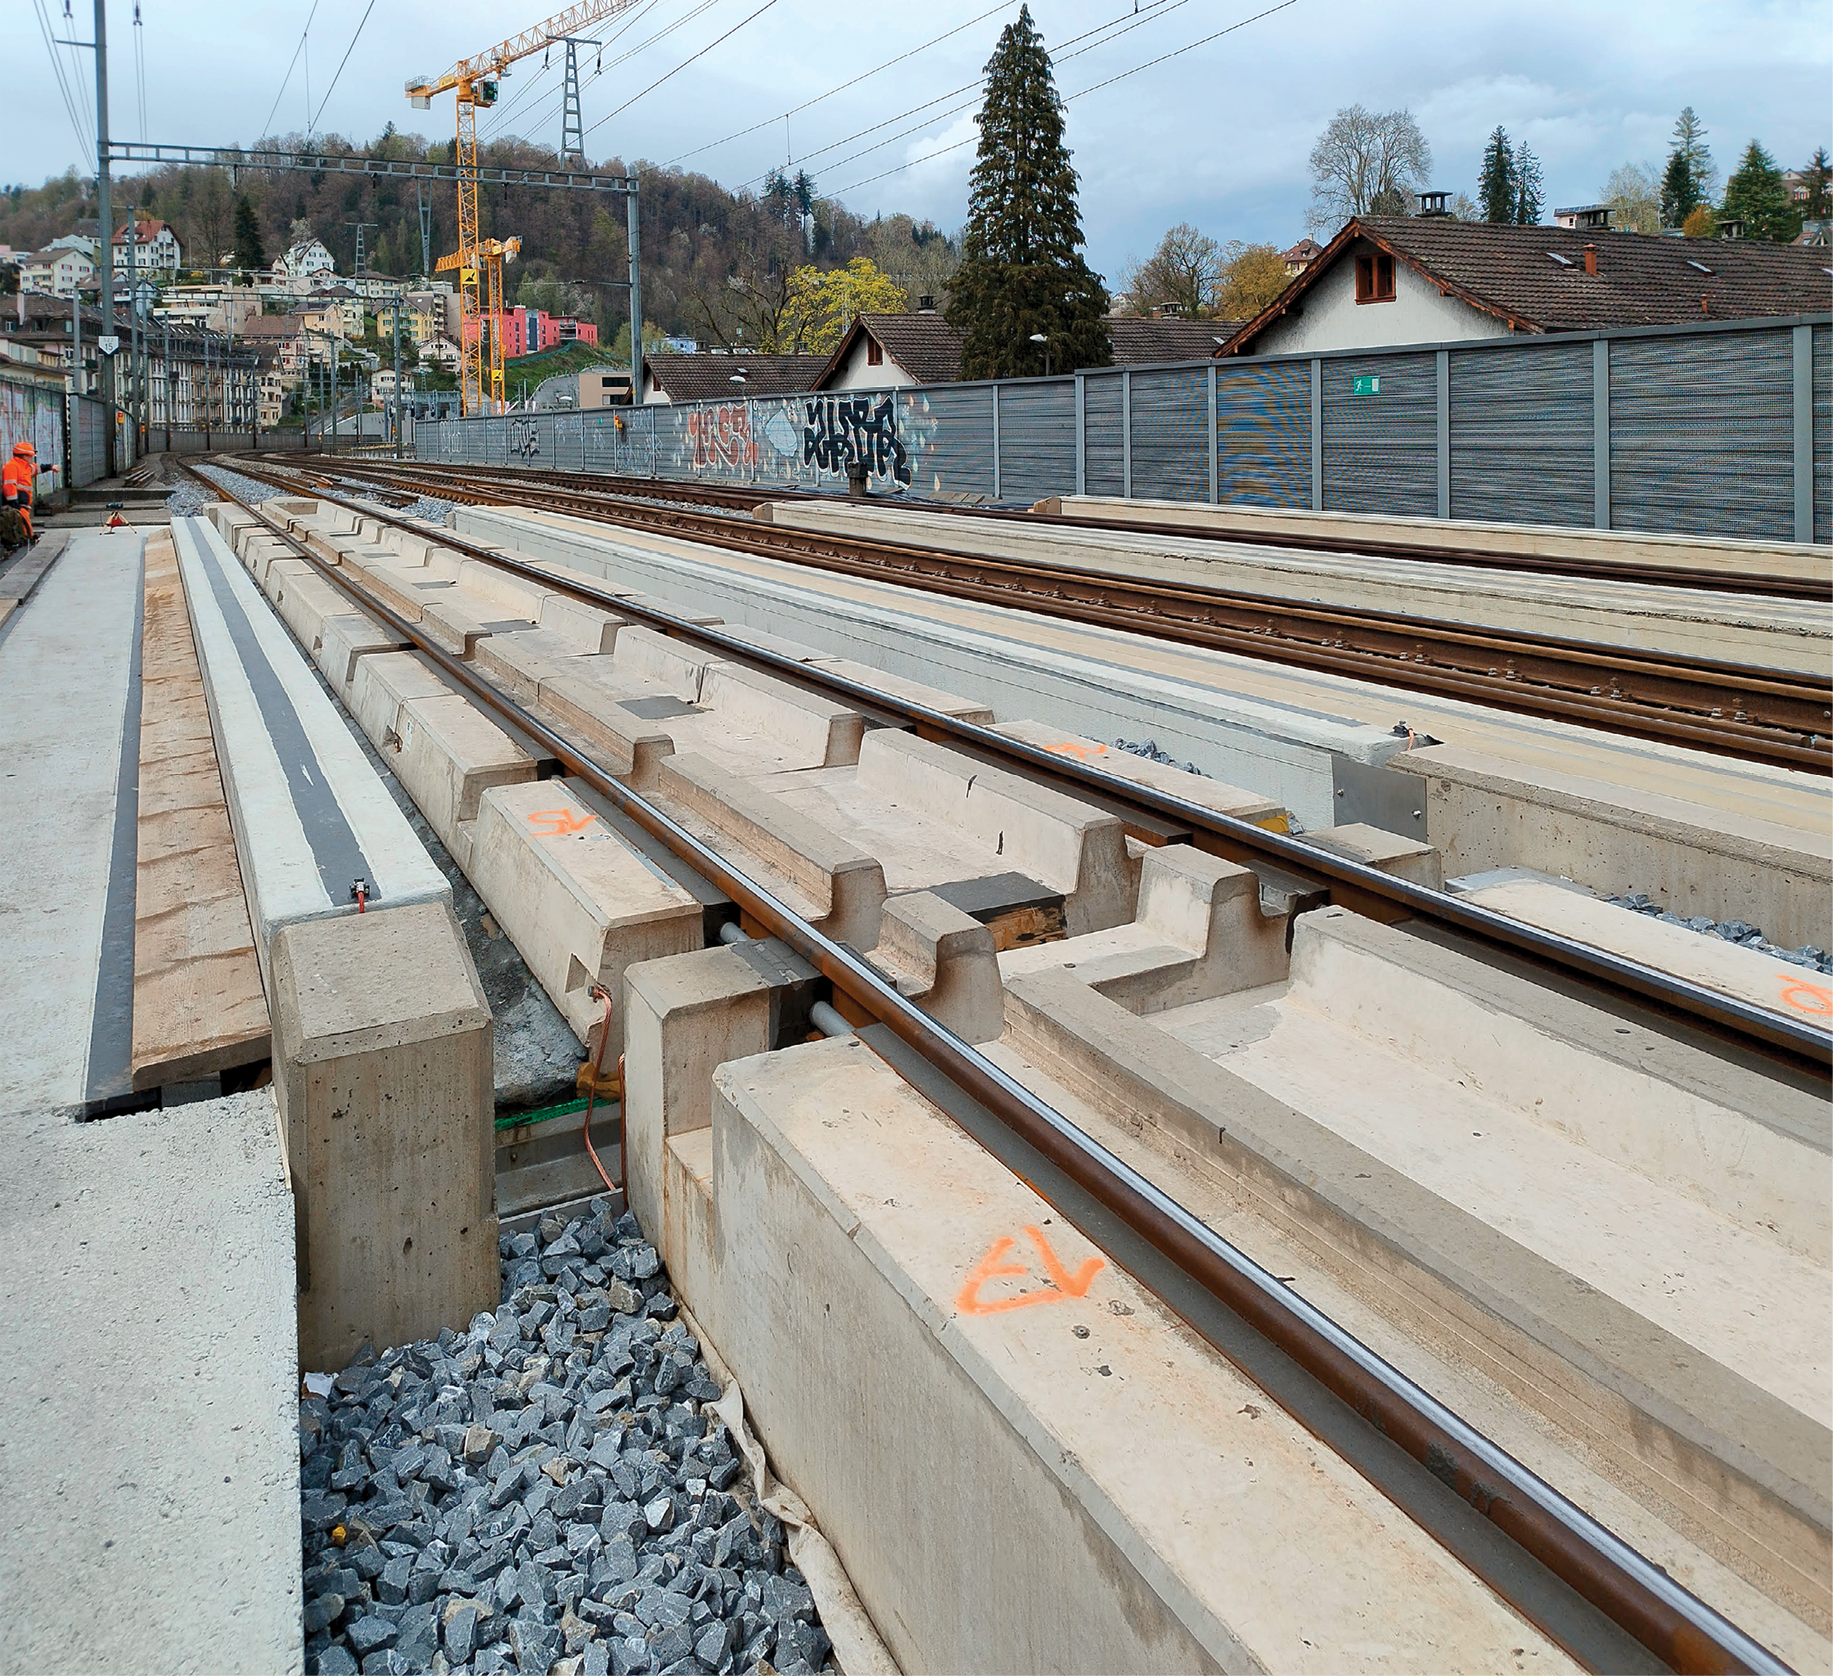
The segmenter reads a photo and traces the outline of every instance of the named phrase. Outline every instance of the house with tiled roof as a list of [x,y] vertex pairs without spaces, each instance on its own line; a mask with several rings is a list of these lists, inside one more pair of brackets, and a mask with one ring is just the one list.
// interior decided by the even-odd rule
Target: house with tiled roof
[[962,345],[961,334],[934,308],[923,308],[914,313],[865,313],[857,315],[812,386],[817,390],[873,389],[949,383],[959,380]]
[[1224,355],[1296,353],[1461,341],[1482,338],[1825,313],[1833,296],[1833,276],[1825,250],[1755,241],[1647,236],[1585,226],[1502,226],[1427,215],[1415,218],[1354,218],[1264,311],[1237,328],[1216,352]]
[[821,355],[706,354],[644,356],[644,404],[798,394],[814,389],[814,380],[831,358]]
[[1207,358],[1239,327],[1239,321],[1205,320],[1176,317],[1141,317],[1114,315],[1103,319],[1109,333],[1114,366],[1152,365]]

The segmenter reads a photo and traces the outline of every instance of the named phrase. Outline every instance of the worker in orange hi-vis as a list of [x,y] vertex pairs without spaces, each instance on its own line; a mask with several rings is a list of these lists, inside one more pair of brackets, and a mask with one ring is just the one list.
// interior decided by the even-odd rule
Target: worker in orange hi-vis
[[[16,443],[11,456],[0,470],[0,504],[16,515],[21,530],[5,529],[9,546],[29,545],[35,538],[32,515],[37,471],[35,449],[30,442]],[[0,515],[0,524],[11,526],[13,520]]]

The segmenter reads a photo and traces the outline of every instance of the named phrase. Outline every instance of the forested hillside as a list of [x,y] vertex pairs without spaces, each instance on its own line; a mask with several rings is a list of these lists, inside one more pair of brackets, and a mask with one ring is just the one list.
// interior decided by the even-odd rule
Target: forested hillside
[[[774,182],[763,196],[734,195],[709,177],[639,164],[645,317],[654,327],[713,343],[756,343],[780,302],[789,273],[806,263],[827,269],[864,254],[898,279],[910,298],[943,292],[955,260],[954,243],[931,225],[902,216],[867,222],[817,195],[811,181]],[[341,273],[352,270],[357,222],[363,222],[370,268],[406,277],[420,270],[419,202],[414,183],[319,173],[242,171],[233,189],[226,171],[172,166],[115,183],[117,207],[131,196],[141,213],[173,224],[190,264],[204,267],[236,250],[238,200],[248,197],[268,260],[284,249],[293,223],[303,219],[334,253]],[[522,258],[510,279],[521,300],[583,315],[613,334],[628,310],[622,281],[627,270],[624,200],[580,192],[486,188],[479,194],[482,235],[522,239]],[[15,185],[0,193],[0,240],[18,250],[36,249],[94,214],[93,186],[71,172],[35,189]],[[453,144],[396,132],[392,126],[367,147],[319,135],[314,151],[450,161]],[[555,152],[517,139],[483,147],[479,162],[502,167],[556,167]],[[449,185],[428,188],[433,206],[432,250],[435,260],[455,245],[455,193]],[[296,134],[265,143],[284,149],[303,145]],[[600,173],[624,173],[621,159],[597,163]]]

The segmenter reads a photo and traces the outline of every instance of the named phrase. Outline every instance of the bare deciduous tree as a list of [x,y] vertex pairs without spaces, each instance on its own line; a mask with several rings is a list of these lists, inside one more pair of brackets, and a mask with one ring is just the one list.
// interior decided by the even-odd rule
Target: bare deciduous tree
[[1662,226],[1661,173],[1652,163],[1625,162],[1612,172],[1603,190],[1603,199],[1611,212],[1612,229],[1652,235],[1660,232]]
[[1194,319],[1214,308],[1216,290],[1221,281],[1227,260],[1223,247],[1189,224],[1178,224],[1167,231],[1153,255],[1143,263],[1129,263],[1122,273],[1122,286],[1130,298],[1133,313],[1147,316],[1155,308],[1170,308]]
[[1316,143],[1310,157],[1313,202],[1306,221],[1314,234],[1331,230],[1352,217],[1369,214],[1403,214],[1409,211],[1408,193],[1428,183],[1432,164],[1431,148],[1410,112],[1405,109],[1377,114],[1357,104],[1338,111]]

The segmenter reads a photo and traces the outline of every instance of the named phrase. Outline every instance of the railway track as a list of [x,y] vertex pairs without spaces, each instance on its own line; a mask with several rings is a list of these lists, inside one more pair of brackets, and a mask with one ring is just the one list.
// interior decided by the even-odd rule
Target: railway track
[[[1797,577],[1724,570],[1712,571],[1642,563],[1629,567],[1568,555],[1530,554],[1369,538],[1355,537],[1355,554],[1453,566],[1666,586],[1695,591],[1826,600],[1827,585]],[[1278,548],[1335,557],[1343,552],[1343,538],[1299,532],[1264,533],[1009,507],[964,506],[940,502],[911,503],[929,514],[1131,536],[1146,535],[1238,546]],[[514,475],[567,490],[605,493],[623,500],[696,503],[745,511],[768,501],[829,500],[833,498],[799,489],[629,477],[540,467],[517,467]]]
[[[953,1093],[943,1109],[987,1119],[974,1133],[1068,1218],[1087,1229],[1105,1227],[1107,1248],[1216,1347],[1519,1610],[1589,1668],[1784,1672],[1786,1665],[1420,1387],[968,1044],[933,1021],[849,947],[832,940],[615,776],[601,762],[391,610],[344,567],[327,563],[255,504],[231,496],[338,591],[422,654],[484,710],[521,730],[576,776],[730,896],[749,919],[807,961],[872,1024],[858,1033],[892,1068],[924,1090],[923,1076],[943,1078]],[[1009,757],[1111,803],[1131,803],[1158,820],[1182,820],[1199,840],[1231,841],[1259,855],[1327,874],[1352,898],[1356,887],[1479,928],[1489,920],[1504,943],[1559,942],[1350,862],[1339,862],[1286,839],[832,675],[811,682],[878,711],[903,711],[923,729]],[[807,668],[604,592],[477,549],[488,561],[574,595],[808,683]],[[1645,971],[1629,989],[1686,984]],[[290,474],[263,472],[269,481],[297,488]],[[1596,951],[1568,951],[1626,969]]]
[[[1833,774],[1833,681],[1681,655],[1640,654],[1553,636],[1485,629],[1425,618],[1155,581],[1103,576],[1081,569],[983,557],[898,542],[836,535],[662,504],[635,495],[500,472],[430,465],[339,461],[339,477],[470,504],[505,504],[557,511],[837,573],[1211,649],[1788,768]],[[738,491],[721,487],[722,508],[736,507]]]

